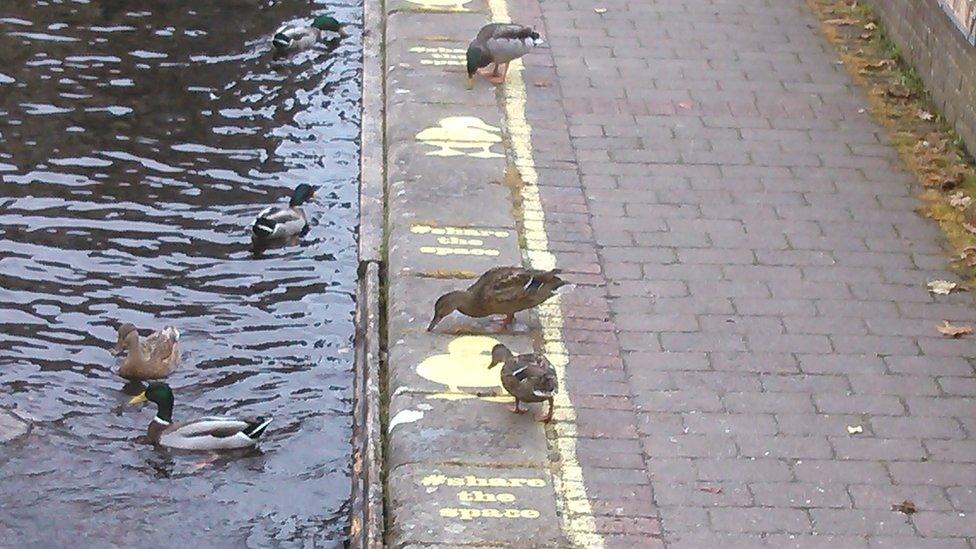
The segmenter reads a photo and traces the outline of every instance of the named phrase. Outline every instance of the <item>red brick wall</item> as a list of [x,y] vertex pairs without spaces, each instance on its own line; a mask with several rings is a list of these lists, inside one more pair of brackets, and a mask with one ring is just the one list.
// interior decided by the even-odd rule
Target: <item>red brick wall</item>
[[967,144],[970,153],[976,154],[976,47],[970,44],[936,0],[870,0],[883,21],[888,35],[902,50],[903,54],[917,69],[931,93],[934,101]]

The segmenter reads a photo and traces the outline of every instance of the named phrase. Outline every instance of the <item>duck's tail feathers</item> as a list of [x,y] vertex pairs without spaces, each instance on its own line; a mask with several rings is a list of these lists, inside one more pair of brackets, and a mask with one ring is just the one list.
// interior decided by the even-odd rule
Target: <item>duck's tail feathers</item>
[[252,230],[255,237],[260,238],[269,238],[275,231],[276,223],[272,220],[265,218],[259,218],[252,224]]
[[283,33],[276,33],[272,39],[272,45],[279,50],[283,50],[288,48],[292,43],[292,39]]
[[254,421],[248,423],[248,426],[241,432],[252,439],[258,439],[264,432],[268,426],[273,421],[273,417],[269,417],[267,418],[259,418]]

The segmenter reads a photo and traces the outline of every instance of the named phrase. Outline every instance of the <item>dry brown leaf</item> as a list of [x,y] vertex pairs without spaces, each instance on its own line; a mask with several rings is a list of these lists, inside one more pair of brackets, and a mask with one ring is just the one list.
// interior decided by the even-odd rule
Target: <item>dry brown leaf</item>
[[896,64],[892,59],[883,59],[883,60],[873,63],[866,64],[866,68],[875,70],[879,70],[892,67]]
[[551,86],[552,82],[549,80],[538,80],[533,83],[535,87],[543,88],[547,88]]
[[929,112],[919,108],[916,112],[916,116],[920,119],[926,121],[930,121],[934,119],[935,115]]
[[824,21],[825,24],[841,26],[847,26],[860,24],[858,20],[851,18],[846,17],[844,18],[829,19]]
[[957,338],[967,335],[973,334],[974,330],[972,326],[953,325],[948,321],[944,321],[942,325],[937,326],[937,330],[946,337]]
[[956,164],[948,169],[949,176],[960,183],[967,178],[970,174],[971,170],[969,166],[964,164]]
[[910,500],[907,499],[902,502],[891,506],[892,511],[896,511],[909,515],[913,514],[917,512],[917,508],[915,504]]
[[937,295],[947,295],[957,288],[957,283],[945,280],[934,280],[928,282],[927,287],[930,292]]
[[877,25],[873,22],[870,22],[865,25],[864,24],[864,29],[867,30],[872,31],[878,29]]
[[863,33],[859,35],[859,39],[867,41],[872,39],[874,36],[870,33]]
[[723,491],[722,487],[714,486],[707,486],[705,487],[700,487],[699,490],[705,492],[713,494],[719,494]]
[[954,180],[946,178],[942,173],[931,173],[924,176],[923,183],[926,187],[939,187],[941,190],[946,191],[950,190],[958,186],[958,182]]
[[906,87],[898,84],[893,84],[888,87],[885,91],[886,94],[891,97],[901,99],[909,99],[913,96],[913,92]]
[[976,246],[968,246],[962,250],[959,256],[959,259],[966,262],[966,265],[970,267],[976,267]]

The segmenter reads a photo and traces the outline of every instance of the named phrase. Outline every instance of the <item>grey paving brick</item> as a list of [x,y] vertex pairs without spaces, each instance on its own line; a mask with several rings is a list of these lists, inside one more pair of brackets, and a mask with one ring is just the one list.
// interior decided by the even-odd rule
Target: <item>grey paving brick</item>
[[814,527],[817,532],[837,534],[854,534],[875,536],[880,535],[912,535],[914,531],[911,525],[902,518],[903,516],[888,510],[861,510],[811,509],[810,514],[813,521]]
[[808,532],[813,529],[809,518],[805,511],[797,509],[747,508],[714,508],[709,511],[712,527],[719,531],[748,532]]
[[850,508],[852,504],[850,496],[843,486],[830,484],[795,482],[757,482],[749,484],[749,487],[757,503],[762,506],[775,507],[808,508]]
[[745,458],[741,459],[706,459],[696,460],[695,464],[698,470],[699,480],[706,481],[724,481],[743,482],[766,481],[783,481],[792,479],[793,475],[785,462],[773,459],[756,459]]
[[891,505],[909,500],[915,503],[918,509],[945,511],[953,508],[951,503],[947,497],[945,489],[940,487],[921,485],[898,485],[856,484],[848,487],[848,491],[853,499],[855,507],[861,509],[870,509],[891,510]]
[[804,460],[793,465],[793,469],[798,480],[810,482],[850,484],[854,483],[871,484],[881,484],[886,485],[892,483],[883,464],[873,461]]
[[923,538],[917,535],[906,535],[902,536],[871,536],[869,539],[870,549],[900,549],[909,547],[913,549],[971,549],[972,546],[963,538],[939,537],[931,537]]

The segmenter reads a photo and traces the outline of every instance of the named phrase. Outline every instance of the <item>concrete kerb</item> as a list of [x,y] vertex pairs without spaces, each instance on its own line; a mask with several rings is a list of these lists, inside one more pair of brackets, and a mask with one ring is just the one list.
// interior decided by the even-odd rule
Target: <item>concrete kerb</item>
[[380,330],[379,299],[380,291],[379,264],[375,262],[363,262],[357,294],[356,329],[356,354],[354,376],[353,445],[353,468],[352,515],[350,521],[350,546],[360,548],[382,547],[384,514],[383,495],[383,462],[380,397]]
[[385,54],[383,45],[385,38],[385,0],[363,2],[363,76],[360,145],[360,176],[358,244],[358,274],[354,373],[352,497],[348,547],[355,549],[377,549],[384,546],[385,523],[381,389],[381,278],[385,231]]

